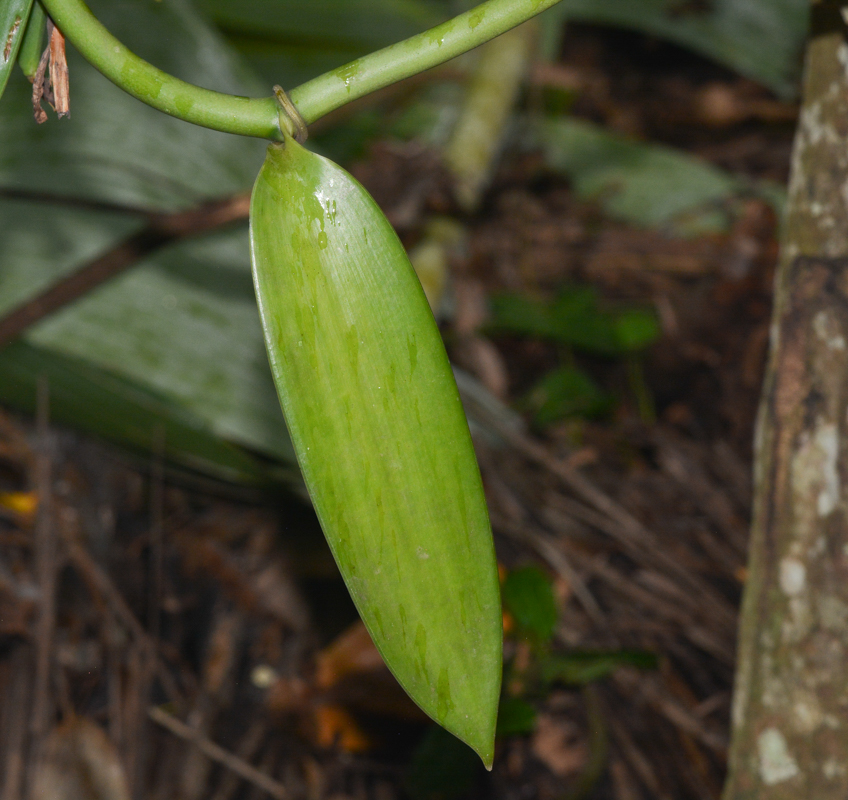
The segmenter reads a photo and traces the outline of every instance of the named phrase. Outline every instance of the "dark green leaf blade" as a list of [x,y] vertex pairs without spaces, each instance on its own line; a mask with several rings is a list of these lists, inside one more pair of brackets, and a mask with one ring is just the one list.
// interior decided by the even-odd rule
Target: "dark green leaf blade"
[[619,650],[617,651],[577,651],[564,655],[553,655],[544,660],[540,666],[543,680],[547,683],[559,682],[571,685],[582,685],[602,679],[618,668],[624,666],[631,666],[641,669],[648,670],[657,668],[657,658],[653,653],[637,650]]
[[810,4],[805,0],[710,0],[706,2],[690,2],[678,0],[564,0],[555,8],[557,16],[571,20],[627,27],[670,40],[707,56],[754,80],[764,84],[780,95],[791,96],[796,94],[804,40],[807,32]]
[[227,442],[209,430],[204,421],[168,398],[145,386],[101,369],[89,362],[19,341],[0,349],[0,402],[31,412],[35,411],[38,379],[46,379],[49,390],[51,419],[63,423],[81,425],[91,432],[140,453],[153,448],[157,439],[163,442],[165,456],[174,464],[227,481],[259,485],[268,481],[268,475],[259,462],[243,450]]
[[539,643],[545,643],[552,637],[558,617],[558,613],[550,579],[538,567],[531,565],[511,572],[505,581],[502,590],[504,605],[513,616],[521,629],[535,637]]
[[272,145],[256,183],[251,202],[251,247],[257,296],[274,377],[302,472],[323,528],[356,605],[386,663],[412,698],[433,718],[477,751],[487,765],[491,765],[500,681],[502,631],[496,563],[482,486],[466,421],[441,339],[423,292],[397,236],[368,193],[341,168],[288,139],[283,146]]
[[23,40],[27,22],[34,0],[0,0],[0,98],[2,96],[10,75],[17,60],[18,53]]
[[535,424],[542,426],[548,425],[566,417],[578,416],[592,418],[608,412],[614,404],[614,398],[603,391],[588,374],[576,367],[566,366],[548,372],[530,391],[523,399],[520,408],[532,411]]

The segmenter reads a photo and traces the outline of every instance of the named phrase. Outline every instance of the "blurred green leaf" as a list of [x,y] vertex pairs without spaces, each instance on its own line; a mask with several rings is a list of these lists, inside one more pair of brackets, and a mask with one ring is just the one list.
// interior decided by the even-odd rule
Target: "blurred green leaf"
[[8,80],[17,61],[18,53],[25,35],[26,25],[32,8],[33,0],[1,0],[0,5],[0,97],[2,97]]
[[631,28],[674,42],[711,58],[787,97],[797,95],[803,46],[808,28],[809,4],[806,0],[711,0],[692,2],[685,0],[564,0],[552,9],[560,19],[573,20]]
[[501,591],[503,605],[512,615],[520,629],[534,636],[539,643],[545,643],[551,639],[559,616],[550,578],[540,569],[532,565],[510,572],[503,584]]
[[[70,118],[38,125],[32,120],[30,83],[20,74],[15,75],[0,106],[0,186],[24,188],[54,194],[167,210],[185,207],[201,200],[249,189],[265,155],[262,141],[238,137],[187,124],[148,107],[111,84],[68,47],[68,56],[72,85]],[[99,0],[90,4],[105,26],[134,51],[162,69],[185,80],[223,92],[254,96],[270,93],[217,32],[200,18],[184,0],[162,3],[155,0]]]
[[738,179],[703,161],[673,148],[631,140],[585,121],[574,119],[550,119],[540,121],[533,127],[530,137],[541,145],[547,165],[568,177],[579,197],[598,201],[607,213],[632,224],[646,227],[669,226],[673,229],[688,224],[690,231],[692,214],[714,207],[738,194],[743,187]]
[[656,315],[652,312],[641,310],[627,310],[619,313],[615,316],[614,323],[616,334],[616,339],[623,349],[630,352],[634,352],[643,349],[655,341],[661,334],[661,328]]
[[502,697],[500,704],[496,733],[497,737],[524,734],[532,732],[535,726],[536,718],[536,709],[529,703],[517,697]]
[[597,296],[592,289],[564,289],[550,309],[558,329],[557,340],[588,352],[610,356],[622,355],[643,349],[659,337],[661,330],[655,314],[651,311],[634,309],[615,311],[606,311],[597,307]]
[[592,353],[608,356],[620,356],[643,349],[657,339],[661,331],[656,315],[652,311],[634,309],[617,311],[599,309],[596,291],[590,287],[569,287],[562,290],[554,303],[545,303],[521,295],[509,294],[496,295],[490,299],[492,314],[490,329],[549,339]]
[[560,335],[560,329],[553,311],[553,305],[523,295],[515,294],[497,294],[490,297],[491,319],[488,327],[494,331],[505,331],[538,338],[558,340]]
[[[796,94],[803,46],[808,26],[807,0],[708,0],[708,4],[672,0],[564,0],[542,16],[543,39],[540,49],[546,59],[556,56],[563,22],[574,20],[635,29],[676,43],[700,53],[768,87],[784,97]],[[274,82],[291,81],[288,87],[369,51],[392,43],[433,25],[466,6],[440,0],[245,0],[236,4],[228,0],[201,0],[201,5],[263,74]],[[311,62],[309,69],[299,66],[304,62]]]
[[[207,435],[293,465],[294,457],[268,367],[249,269],[247,224],[168,247],[26,332],[23,342],[62,362],[66,384],[77,369],[82,386],[88,383],[87,367],[156,397],[163,414],[175,408]],[[39,126],[32,120],[29,83],[17,73],[0,105],[0,186],[142,208],[171,210],[250,189],[266,149],[262,142],[211,131],[167,117],[120,91],[86,64],[69,47],[73,117]],[[144,220],[136,214],[93,211],[62,203],[25,202],[0,199],[0,315],[139,229]],[[133,49],[167,71],[211,88],[250,96],[263,90],[222,38],[181,0],[163,3],[152,0],[104,0],[91,4],[106,26]],[[64,421],[103,433],[97,404],[68,404]],[[116,425],[112,434],[129,446],[142,446],[139,437]],[[13,382],[0,359],[0,385],[21,381],[19,361]],[[186,451],[184,461],[198,463],[194,453]],[[229,450],[221,468],[231,471]],[[19,391],[9,402],[23,402]]]
[[[162,408],[182,408],[212,435],[287,463],[295,461],[268,367],[246,258],[248,246],[246,226],[173,246],[140,264],[27,331],[23,341],[55,355],[69,358],[67,370],[82,362],[144,389],[162,399]],[[112,235],[136,229],[136,218],[39,204],[4,201],[0,201],[0,274],[5,289],[0,297],[0,314],[8,310],[111,244]],[[99,429],[97,404],[72,406],[76,417],[65,421],[94,430]],[[0,383],[6,380],[0,366]]]
[[428,731],[417,748],[410,764],[405,783],[406,791],[413,800],[456,800],[468,794],[474,786],[479,770],[479,760],[473,750],[441,727],[433,726]]
[[198,5],[228,37],[231,42],[270,85],[281,84],[287,89],[363,55],[413,35],[442,21],[448,16],[448,4],[443,0],[242,0],[236,3],[229,0],[198,0]]
[[608,412],[613,405],[614,399],[605,392],[583,371],[575,367],[565,366],[547,373],[525,396],[519,405],[519,409],[530,411],[536,424],[540,426],[544,426],[570,416],[595,417]]
[[161,440],[166,458],[188,468],[232,482],[258,484],[268,480],[266,469],[247,453],[212,434],[205,423],[171,401],[141,386],[79,360],[18,342],[0,350],[0,402],[34,413],[38,379],[45,379],[48,385],[51,419],[61,423],[79,424],[80,419],[86,419],[89,431],[106,439],[117,441],[138,452],[148,452]]
[[657,665],[657,657],[652,653],[636,650],[621,650],[604,652],[578,651],[565,655],[549,655],[540,662],[540,670],[543,681],[549,683],[559,682],[571,685],[581,685],[602,679],[621,666],[631,666],[645,670],[655,669]]
[[238,0],[198,0],[197,5],[224,31],[272,41],[295,43],[321,43],[373,50],[415,34],[444,20],[448,13],[448,4],[437,0]]

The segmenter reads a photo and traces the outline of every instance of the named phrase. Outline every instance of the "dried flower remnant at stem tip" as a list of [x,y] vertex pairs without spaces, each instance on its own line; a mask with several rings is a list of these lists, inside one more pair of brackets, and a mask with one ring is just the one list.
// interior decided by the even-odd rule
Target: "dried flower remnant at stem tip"
[[58,117],[70,116],[69,99],[69,79],[65,48],[65,38],[61,31],[55,26],[51,25],[49,41],[50,64],[49,71],[51,85],[54,97],[53,104]]
[[[280,109],[280,127],[282,132],[288,132],[299,144],[303,144],[308,137],[307,124],[296,107],[281,86],[277,85],[272,88]],[[286,121],[291,124],[286,125]]]
[[62,33],[49,19],[47,24],[48,44],[42,55],[32,80],[33,85],[32,102],[34,117],[38,124],[43,124],[48,118],[41,105],[42,99],[46,100],[54,109],[59,117],[69,117],[69,81],[65,50],[65,39]]

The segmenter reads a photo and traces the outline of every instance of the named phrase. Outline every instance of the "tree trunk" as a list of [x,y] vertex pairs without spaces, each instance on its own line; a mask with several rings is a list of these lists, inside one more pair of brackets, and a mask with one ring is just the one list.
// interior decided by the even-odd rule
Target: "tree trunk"
[[848,290],[848,48],[845,24],[840,14],[842,2],[813,5],[813,34],[807,52],[803,104],[795,142],[781,257],[776,279],[771,351],[760,410],[755,448],[755,503],[748,576],[742,607],[729,774],[723,800],[845,800],[848,793],[848,494],[842,486],[848,477]]

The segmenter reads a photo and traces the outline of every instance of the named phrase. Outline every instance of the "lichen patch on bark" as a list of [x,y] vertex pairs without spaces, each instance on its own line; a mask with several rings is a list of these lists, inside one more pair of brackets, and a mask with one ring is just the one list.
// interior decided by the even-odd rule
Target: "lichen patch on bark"
[[787,780],[796,776],[799,771],[797,763],[789,753],[786,740],[781,732],[775,728],[768,728],[758,736],[758,745],[760,764],[760,774],[763,781],[766,785],[773,785]]
[[790,557],[786,557],[781,560],[779,578],[781,588],[786,595],[791,596],[795,596],[800,594],[806,589],[806,569],[802,561],[796,558]]

